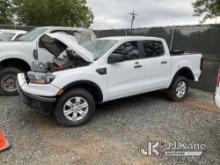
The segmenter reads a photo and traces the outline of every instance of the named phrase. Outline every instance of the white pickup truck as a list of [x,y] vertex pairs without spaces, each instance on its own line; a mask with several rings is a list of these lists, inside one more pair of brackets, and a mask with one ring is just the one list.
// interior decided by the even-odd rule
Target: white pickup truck
[[15,39],[27,33],[26,31],[20,30],[12,30],[0,29],[0,42],[11,41],[17,40]]
[[94,32],[88,29],[79,28],[65,27],[39,27],[20,37],[16,38],[16,41],[10,42],[0,42],[0,94],[5,95],[16,95],[17,93],[16,79],[17,73],[21,72],[25,72],[29,71],[31,67],[31,63],[37,58],[45,63],[51,60],[53,57],[52,53],[39,46],[38,43],[39,38],[45,34],[50,33],[64,33],[69,34],[69,38],[76,41],[80,44],[87,42],[96,38]]
[[[171,51],[175,54],[170,54],[167,44],[164,39],[148,37],[118,37],[102,38],[94,40],[82,46],[70,41],[66,36],[58,34],[49,34],[44,36],[40,39],[41,45],[52,52],[58,52],[67,51],[67,55],[64,60],[57,58],[60,53],[54,53],[55,56],[52,63],[46,65],[39,62],[34,62],[34,66],[32,72],[18,74],[19,93],[22,100],[33,109],[42,110],[46,113],[54,113],[56,118],[59,123],[65,126],[76,126],[84,124],[91,118],[95,111],[96,105],[102,103],[117,99],[153,91],[166,89],[169,97],[174,101],[180,101],[185,98],[188,90],[188,80],[198,81],[201,73],[202,58],[202,54],[189,54],[178,51]],[[62,43],[63,47],[58,46]],[[39,67],[36,66],[39,63]]]

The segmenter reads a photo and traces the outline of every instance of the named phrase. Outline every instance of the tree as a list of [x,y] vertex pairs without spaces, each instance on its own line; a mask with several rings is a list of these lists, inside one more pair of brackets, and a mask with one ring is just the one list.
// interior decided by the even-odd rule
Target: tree
[[85,27],[89,27],[93,20],[93,15],[90,9],[86,4],[86,0],[12,0],[14,5],[13,10],[17,17],[17,22],[20,24],[24,24],[36,26],[46,26],[50,25],[59,26],[70,26]]
[[9,0],[0,0],[0,24],[8,24],[12,23],[11,19],[10,8],[11,4]]
[[193,3],[194,11],[194,15],[197,16],[203,16],[203,18],[202,22],[206,21],[209,18],[214,18],[220,16],[220,0],[197,0]]

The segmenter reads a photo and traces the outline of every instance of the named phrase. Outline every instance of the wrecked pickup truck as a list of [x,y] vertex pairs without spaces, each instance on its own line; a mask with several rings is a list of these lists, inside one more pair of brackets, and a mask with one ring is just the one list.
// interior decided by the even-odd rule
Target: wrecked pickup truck
[[[32,65],[32,71],[25,74],[24,73],[18,74],[18,82],[19,94],[22,100],[33,109],[40,110],[48,114],[53,113],[59,123],[65,126],[78,126],[87,122],[91,118],[95,111],[96,105],[102,103],[117,99],[153,91],[165,89],[169,98],[174,101],[181,101],[186,97],[188,90],[188,80],[198,81],[201,73],[202,65],[202,54],[195,54],[185,53],[181,51],[174,51],[170,54],[166,41],[160,38],[146,37],[113,37],[97,39],[90,42],[82,46],[76,43],[72,42],[69,38],[58,34],[49,34],[42,37],[39,43],[54,55],[53,62],[49,63],[34,62]],[[66,51],[67,56],[62,59],[57,58],[62,51]]]
[[5,95],[16,95],[17,93],[16,79],[17,73],[30,71],[31,64],[36,58],[45,63],[51,61],[53,57],[53,54],[45,49],[38,45],[39,38],[45,34],[50,33],[59,33],[68,34],[70,39],[81,44],[92,40],[96,38],[95,34],[92,30],[80,28],[64,27],[38,27],[33,30],[20,37],[16,38],[16,41],[4,42],[0,42],[0,94]]

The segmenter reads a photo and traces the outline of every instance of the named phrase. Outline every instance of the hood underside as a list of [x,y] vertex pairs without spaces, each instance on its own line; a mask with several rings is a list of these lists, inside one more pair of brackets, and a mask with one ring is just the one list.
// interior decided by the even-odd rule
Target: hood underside
[[42,47],[46,49],[55,56],[57,57],[64,51],[68,49],[74,51],[78,56],[82,58],[86,61],[88,62],[92,62],[94,61],[94,57],[93,53],[92,53],[77,43],[75,38],[69,35],[62,33],[53,33],[51,34],[46,34],[41,37],[39,43],[40,47]]

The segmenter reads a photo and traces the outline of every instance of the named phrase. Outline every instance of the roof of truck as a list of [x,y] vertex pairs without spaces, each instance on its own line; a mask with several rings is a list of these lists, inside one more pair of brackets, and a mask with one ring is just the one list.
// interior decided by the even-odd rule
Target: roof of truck
[[43,27],[51,29],[59,29],[57,30],[62,29],[68,29],[80,31],[91,31],[93,30],[79,27],[73,27],[59,26],[41,26]]
[[25,33],[27,32],[23,30],[19,30],[9,29],[0,29],[0,32],[4,32],[15,33]]

